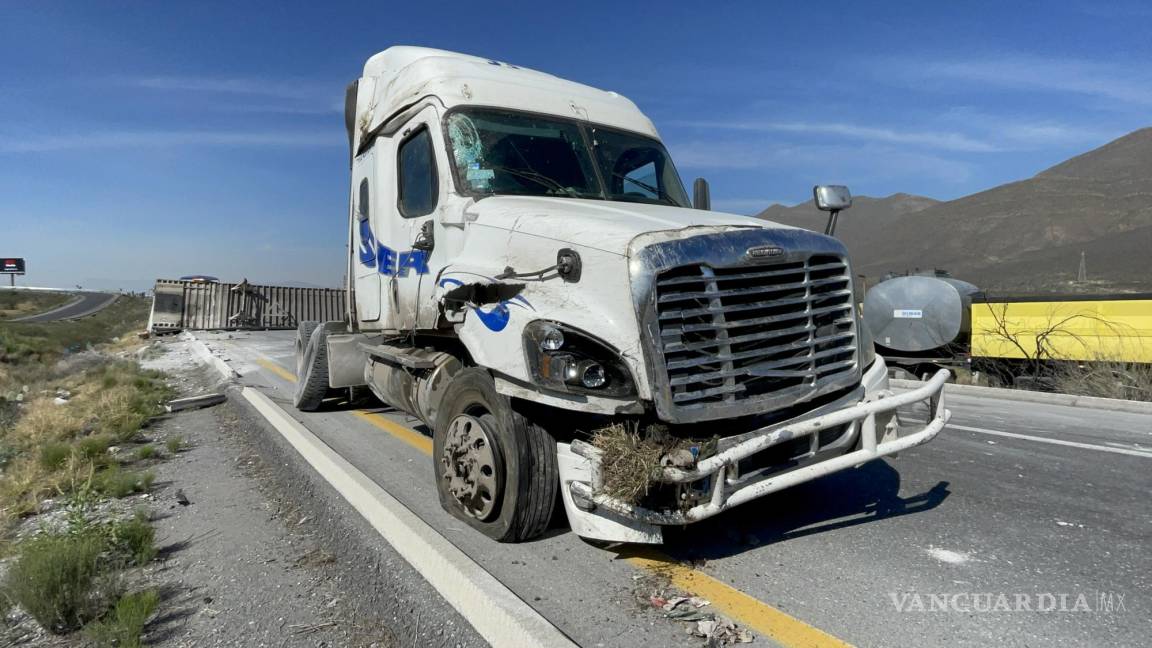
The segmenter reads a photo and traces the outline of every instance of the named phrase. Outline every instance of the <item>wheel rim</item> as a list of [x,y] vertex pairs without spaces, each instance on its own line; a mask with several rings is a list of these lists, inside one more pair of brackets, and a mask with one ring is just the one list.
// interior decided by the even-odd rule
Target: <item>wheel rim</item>
[[502,478],[497,461],[497,455],[487,428],[481,419],[467,414],[460,414],[449,424],[441,457],[442,475],[447,491],[460,505],[467,515],[482,521],[489,519],[495,511],[502,484]]

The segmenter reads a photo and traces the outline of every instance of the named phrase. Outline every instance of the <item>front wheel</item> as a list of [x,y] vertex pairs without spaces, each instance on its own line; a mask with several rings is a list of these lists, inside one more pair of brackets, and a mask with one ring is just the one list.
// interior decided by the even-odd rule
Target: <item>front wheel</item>
[[559,481],[555,441],[548,432],[514,411],[508,398],[499,394],[489,373],[481,368],[468,368],[456,375],[445,392],[434,432],[434,473],[441,505],[450,513],[490,537],[501,542],[519,542],[539,536],[548,528],[555,502]]

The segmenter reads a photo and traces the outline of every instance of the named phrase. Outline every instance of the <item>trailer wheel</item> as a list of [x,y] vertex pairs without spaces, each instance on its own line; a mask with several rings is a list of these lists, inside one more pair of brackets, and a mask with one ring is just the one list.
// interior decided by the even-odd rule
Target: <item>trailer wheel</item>
[[299,323],[296,340],[297,381],[293,399],[294,406],[301,411],[316,411],[329,392],[326,330],[317,322],[308,321]]
[[320,325],[320,321],[300,321],[298,324],[294,345],[296,364],[296,376],[302,375],[304,367],[303,363],[304,355],[304,351],[313,332]]
[[499,542],[519,542],[538,536],[547,529],[557,497],[559,481],[555,441],[547,431],[514,411],[508,398],[499,394],[489,373],[481,368],[467,368],[456,375],[445,392],[433,436],[434,473],[441,505],[451,514]]

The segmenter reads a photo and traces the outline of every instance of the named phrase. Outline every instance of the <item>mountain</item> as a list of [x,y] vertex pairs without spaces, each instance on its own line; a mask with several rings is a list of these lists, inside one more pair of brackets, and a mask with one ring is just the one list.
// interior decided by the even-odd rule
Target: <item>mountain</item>
[[[909,207],[909,199],[930,200],[899,194],[881,200],[861,198],[859,203],[841,215],[837,233],[852,253],[856,272],[875,279],[890,271],[941,268],[988,291],[1014,292],[1027,291],[1060,292],[1082,290],[1075,282],[1083,252],[1091,290],[1152,290],[1152,128],[1142,129],[1052,167],[1030,178],[950,201]],[[766,218],[822,231],[825,222],[811,205],[783,208],[774,205],[759,215]]]
[[[846,242],[851,241],[851,248],[867,249],[879,238],[884,236],[887,229],[907,215],[914,214],[940,202],[927,197],[898,193],[884,198],[876,198],[865,196],[853,196],[853,207],[839,215],[836,235]],[[828,213],[817,210],[813,202],[809,202],[791,207],[775,204],[760,212],[757,217],[779,223],[823,232],[828,220]]]

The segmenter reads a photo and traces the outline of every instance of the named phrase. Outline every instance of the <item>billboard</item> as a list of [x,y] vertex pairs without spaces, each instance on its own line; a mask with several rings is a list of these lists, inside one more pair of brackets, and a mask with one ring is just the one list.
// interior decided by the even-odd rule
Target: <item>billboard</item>
[[0,273],[9,274],[25,274],[25,260],[22,258],[16,258],[0,257]]

